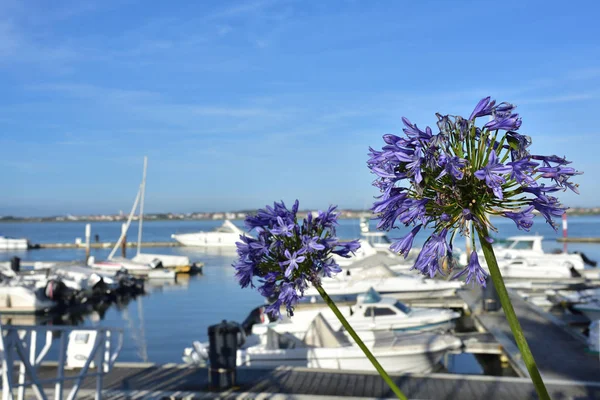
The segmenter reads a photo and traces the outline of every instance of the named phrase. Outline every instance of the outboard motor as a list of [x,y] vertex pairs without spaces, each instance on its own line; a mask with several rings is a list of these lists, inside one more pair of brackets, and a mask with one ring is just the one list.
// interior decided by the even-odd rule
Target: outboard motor
[[54,279],[50,279],[46,284],[44,291],[45,296],[49,299],[63,304],[68,304],[70,303],[75,291],[67,287],[65,283],[60,280]]
[[595,267],[597,266],[597,261],[592,260],[588,258],[585,254],[579,251],[575,251],[574,254],[576,254],[580,255],[585,264]]
[[14,256],[13,258],[12,256],[10,263],[12,271],[16,272],[17,274],[20,270],[20,258],[16,256]]
[[265,316],[265,306],[259,306],[252,310],[246,318],[241,325],[246,335],[250,335],[252,331],[253,324],[259,324],[264,323],[266,319]]
[[209,344],[209,385],[211,389],[223,390],[228,389],[235,385],[236,377],[237,349],[245,343],[245,332],[240,324],[223,320],[220,324],[214,325],[208,327]]

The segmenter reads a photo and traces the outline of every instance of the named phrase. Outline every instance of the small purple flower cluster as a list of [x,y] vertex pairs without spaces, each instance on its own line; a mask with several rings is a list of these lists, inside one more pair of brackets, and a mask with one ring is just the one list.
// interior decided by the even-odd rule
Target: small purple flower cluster
[[[371,209],[379,220],[378,229],[387,230],[394,228],[397,221],[406,226],[415,226],[408,234],[391,245],[393,251],[408,256],[415,236],[422,227],[432,227],[435,231],[426,241],[413,267],[431,278],[443,270],[444,261],[450,269],[456,264],[452,256],[452,240],[457,231],[472,237],[475,250],[474,236],[470,232],[470,225],[490,241],[489,230],[497,231],[489,220],[488,215],[499,215],[513,220],[519,229],[528,231],[533,224],[534,210],[540,213],[556,231],[553,218],[562,216],[566,209],[551,193],[568,189],[578,193],[578,185],[571,183],[570,178],[581,173],[567,166],[570,162],[561,157],[533,155],[528,151],[532,141],[529,137],[516,132],[521,126],[521,118],[514,112],[515,106],[508,103],[497,104],[488,97],[479,102],[468,119],[457,116],[436,114],[439,131],[435,134],[430,127],[421,129],[404,117],[404,137],[389,134],[382,136],[385,144],[381,150],[370,149],[368,166],[377,179],[372,183],[382,193]],[[460,277],[467,273],[466,281],[485,285],[486,272],[482,270],[475,251],[470,257],[467,268],[453,277]],[[477,117],[488,117],[489,121],[481,128],[476,125]],[[540,183],[542,179],[550,180],[549,184]]]
[[242,287],[253,287],[257,282],[259,294],[273,301],[265,310],[273,316],[280,317],[280,307],[284,304],[289,315],[293,315],[294,307],[302,297],[309,283],[320,286],[320,278],[324,276],[329,277],[342,270],[332,258],[334,254],[343,257],[350,257],[360,246],[358,241],[341,242],[335,237],[337,221],[336,206],[332,206],[326,211],[320,211],[315,218],[310,211],[300,225],[297,219],[299,203],[297,199],[290,211],[284,204],[275,202],[273,207],[267,206],[244,220],[248,229],[257,233],[257,237],[240,236],[241,242],[236,242],[239,258],[233,266],[236,271],[236,277]]

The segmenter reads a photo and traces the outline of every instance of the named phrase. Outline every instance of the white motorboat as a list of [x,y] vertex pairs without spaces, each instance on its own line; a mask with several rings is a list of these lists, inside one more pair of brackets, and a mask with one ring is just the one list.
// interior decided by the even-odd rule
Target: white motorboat
[[[341,312],[356,332],[369,331],[387,331],[402,332],[447,331],[453,328],[456,319],[460,317],[460,313],[445,309],[427,308],[411,308],[394,298],[385,296],[380,296],[375,290],[371,289],[367,293],[358,295],[356,305],[340,307]],[[320,308],[300,309],[295,310],[293,317],[282,316],[282,320],[268,321],[253,325],[252,330],[256,333],[264,333],[268,329],[272,329],[279,333],[289,332],[301,339],[310,324],[318,314],[321,314],[335,331],[343,330],[342,324],[329,307],[318,307]]]
[[388,249],[387,251],[381,252],[370,244],[369,242],[363,239],[359,239],[360,247],[356,250],[354,254],[349,257],[343,257],[336,255],[332,256],[333,260],[341,267],[347,267],[354,263],[379,254],[384,256],[398,258]]
[[[397,274],[410,274],[416,257],[410,256],[406,260],[402,257],[391,257],[379,252],[378,253],[362,258],[342,268],[344,273],[350,273],[368,269],[371,273],[371,275],[377,272],[373,267],[382,266]],[[384,275],[388,277],[389,271],[384,269]]]
[[600,320],[600,300],[596,299],[587,303],[573,305],[573,309],[578,311],[582,313],[592,321],[596,321]]
[[159,279],[172,280],[176,278],[176,271],[165,269],[160,265],[160,261],[156,260],[149,264],[136,262],[126,258],[118,257],[113,257],[107,260],[95,261],[94,257],[90,257],[88,263],[90,267],[106,272],[114,273],[125,270],[132,275],[142,276],[151,279]]
[[[578,276],[578,272],[573,272],[571,264],[556,260],[549,261],[548,259],[540,257],[529,257],[525,258],[503,259],[498,259],[498,266],[504,278],[511,279],[541,279],[545,280],[554,279],[569,278]],[[483,258],[480,258],[480,262],[483,268],[488,272],[487,264]]]
[[[301,339],[289,333],[279,333],[270,328],[263,334],[253,334],[248,336],[246,342],[237,352],[237,365],[253,367],[276,367],[280,365],[317,368],[364,371],[374,371],[374,367],[361,350],[345,332],[335,332],[322,315],[318,313]],[[376,332],[362,331],[360,337],[386,371],[396,373],[427,373],[432,371],[448,351],[457,349],[462,346],[461,340],[451,335],[445,334],[423,333],[406,335],[393,332]],[[205,359],[207,353],[205,344],[194,343],[194,348],[184,350],[184,361],[195,362]]]
[[592,321],[600,320],[600,288],[594,288],[592,289],[586,289],[577,291],[563,290],[558,290],[553,297],[554,301],[570,305],[572,309],[584,314]]
[[[545,253],[542,246],[543,236],[537,235],[529,236],[515,236],[507,238],[506,245],[494,244],[494,252],[498,261],[499,268],[505,278],[528,279],[551,279],[568,278],[581,275],[585,267],[584,260],[580,254],[557,253]],[[483,268],[487,269],[487,265],[481,251],[479,259]],[[464,252],[460,257],[460,263],[467,264],[467,256]]]
[[240,236],[245,234],[248,235],[229,220],[225,220],[223,224],[212,231],[206,232],[202,231],[193,233],[172,234],[171,237],[178,242],[185,246],[216,247],[236,247],[235,243],[240,241]]
[[26,250],[30,247],[28,239],[22,238],[14,238],[6,236],[0,236],[0,250]]
[[37,288],[32,284],[28,284],[17,279],[4,278],[0,284],[0,312],[5,313],[41,313],[49,311],[58,305],[57,303],[46,296],[44,292],[44,288]]
[[[426,279],[420,275],[410,276],[396,273],[381,264],[367,268],[354,270],[349,268],[345,273],[339,274],[333,278],[324,278],[321,285],[333,300],[346,301],[355,300],[358,295],[366,292],[371,288],[376,288],[379,294],[405,300],[427,298],[431,297],[436,298],[453,296],[457,290],[465,284],[459,281],[447,281],[432,279]],[[305,292],[305,298],[312,302],[319,302],[320,296],[314,287],[310,287]]]
[[369,220],[365,217],[361,217],[359,222],[361,233],[362,239],[368,243],[373,247],[377,249],[389,249],[389,247],[392,243],[385,232],[378,231],[374,232],[370,231],[369,226]]

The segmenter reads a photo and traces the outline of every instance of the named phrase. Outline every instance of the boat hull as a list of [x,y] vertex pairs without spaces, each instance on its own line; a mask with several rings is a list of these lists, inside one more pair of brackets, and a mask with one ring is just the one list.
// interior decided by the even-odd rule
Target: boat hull
[[26,288],[12,287],[0,287],[0,313],[42,313],[50,310],[56,307],[56,303],[49,299],[40,299],[35,293],[25,289]]
[[0,236],[0,250],[27,250],[29,247],[29,243],[27,239],[22,239],[12,238]]
[[[356,371],[377,371],[359,348],[341,348],[304,348],[266,351],[238,350],[237,359],[238,366],[275,367],[283,365],[288,366]],[[387,350],[379,351],[373,348],[372,353],[386,371],[397,373],[430,373],[440,361],[449,348],[442,348],[438,350],[417,352],[403,354]]]
[[600,320],[600,307],[599,305],[589,304],[580,304],[573,306],[574,309],[582,313],[592,321],[596,321]]
[[235,248],[236,244],[235,243],[240,241],[239,234],[215,234],[200,232],[201,233],[179,234],[173,234],[172,238],[184,246],[197,247],[214,247]]

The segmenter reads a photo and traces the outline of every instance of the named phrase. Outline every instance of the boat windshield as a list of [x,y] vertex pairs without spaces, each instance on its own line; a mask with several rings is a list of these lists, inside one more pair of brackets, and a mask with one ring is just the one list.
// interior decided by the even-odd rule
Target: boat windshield
[[509,242],[511,241],[508,242],[507,248],[515,250],[532,250],[533,248],[533,241],[514,240],[516,241]]
[[400,309],[403,313],[408,314],[411,312],[411,308],[399,301],[398,301],[393,305],[397,308]]
[[371,246],[382,245],[389,245],[392,243],[390,239],[387,236],[383,235],[376,235],[372,234],[368,233],[370,234],[365,234],[363,235],[364,237]]

